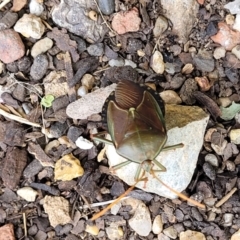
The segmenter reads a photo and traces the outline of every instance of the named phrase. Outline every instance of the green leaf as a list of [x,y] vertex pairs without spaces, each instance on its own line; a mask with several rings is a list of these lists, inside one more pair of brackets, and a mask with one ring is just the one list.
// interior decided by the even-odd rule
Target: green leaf
[[232,106],[226,107],[228,108],[220,107],[220,108],[222,112],[221,118],[225,120],[229,120],[233,119],[238,112],[240,112],[240,104],[238,104],[234,102],[230,105]]
[[52,95],[47,95],[43,97],[41,101],[41,105],[42,105],[47,108],[52,106],[52,103],[54,99],[54,96]]

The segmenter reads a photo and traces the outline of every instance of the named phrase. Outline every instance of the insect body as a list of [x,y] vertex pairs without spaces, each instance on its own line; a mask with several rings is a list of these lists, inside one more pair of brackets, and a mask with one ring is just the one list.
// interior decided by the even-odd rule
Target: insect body
[[[99,138],[97,134],[94,139],[113,144],[115,147],[118,154],[127,159],[127,161],[119,164],[112,168],[117,169],[131,162],[139,163],[139,166],[135,176],[135,180],[139,180],[141,169],[142,169],[148,172],[152,169],[152,162],[157,165],[159,169],[158,171],[166,171],[165,167],[154,158],[163,150],[165,150],[164,146],[167,140],[167,133],[165,125],[164,116],[165,111],[164,104],[158,93],[143,85],[140,85],[130,81],[123,80],[118,83],[115,92],[112,93],[106,101],[104,105],[103,110],[106,114],[105,118],[107,122],[107,127],[113,142]],[[168,147],[167,149],[182,147],[182,144]]]

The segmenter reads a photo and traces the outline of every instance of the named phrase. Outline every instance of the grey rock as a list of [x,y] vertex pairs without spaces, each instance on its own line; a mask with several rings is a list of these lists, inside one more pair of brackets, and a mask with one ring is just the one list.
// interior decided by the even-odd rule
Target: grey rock
[[84,130],[83,128],[79,128],[74,126],[71,126],[68,131],[67,133],[67,137],[73,142],[75,142],[78,138],[84,131]]
[[54,9],[52,13],[52,18],[55,23],[61,27],[68,29],[71,32],[83,38],[92,43],[99,41],[103,38],[108,29],[105,25],[97,22],[89,18],[87,14],[91,10],[95,10],[96,8],[94,1],[92,0],[87,1],[83,0],[77,0],[67,1],[61,0],[60,4],[56,7]]
[[[198,155],[202,147],[204,134],[209,117],[203,110],[198,107],[167,105],[165,118],[166,122],[167,131],[168,138],[166,146],[174,145],[179,143],[183,143],[185,147],[172,150],[161,152],[155,159],[167,168],[167,172],[158,172],[156,174],[160,179],[171,187],[180,192],[186,188],[190,182],[195,169],[198,158]],[[136,186],[147,192],[152,192],[164,197],[173,198],[177,196],[167,189],[162,185],[151,175],[147,175],[148,179],[146,183],[140,181]],[[138,167],[137,163],[133,162],[116,170],[116,175],[129,185],[133,185],[135,182],[134,177]],[[113,146],[107,145],[106,153],[111,167],[122,162],[127,160],[119,156]]]
[[213,71],[215,67],[215,63],[214,60],[209,52],[205,51],[200,51],[197,55],[193,57],[193,60],[194,64],[198,70],[205,72],[211,72]]
[[39,173],[43,168],[42,164],[36,159],[35,159],[31,162],[30,162],[24,170],[23,172],[23,176],[26,178],[30,178],[33,177]]
[[[185,43],[187,42],[188,38],[194,24],[197,19],[198,10],[199,8],[199,4],[194,0],[174,0],[170,1],[168,0],[162,0],[161,3],[164,12],[165,18],[166,16],[170,20],[173,25],[173,32],[177,34],[182,42]],[[178,20],[181,19],[181,21]]]
[[87,49],[88,53],[92,56],[101,56],[103,53],[104,52],[103,43],[98,43],[90,45]]
[[43,78],[47,71],[48,67],[48,59],[46,55],[42,54],[40,54],[35,58],[33,63],[31,67],[30,74],[33,79],[33,80],[37,81]]
[[212,180],[215,180],[216,178],[216,171],[214,167],[208,162],[205,162],[203,165],[203,170],[208,177]]
[[101,10],[103,14],[108,15],[112,14],[114,12],[115,6],[115,0],[99,0],[98,2],[100,10]]
[[1,18],[0,23],[0,30],[9,29],[15,24],[18,19],[18,14],[10,11],[6,11],[8,12]]

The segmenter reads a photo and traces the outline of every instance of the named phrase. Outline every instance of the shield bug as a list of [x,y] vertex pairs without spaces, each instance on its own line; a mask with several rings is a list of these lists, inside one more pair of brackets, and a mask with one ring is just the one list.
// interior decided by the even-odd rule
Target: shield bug
[[[102,133],[94,135],[93,139],[109,144],[113,144],[115,146],[117,153],[126,159],[126,161],[114,166],[113,171],[132,162],[138,163],[139,165],[135,175],[135,181],[138,182],[147,178],[144,178],[145,172],[152,174],[165,186],[180,197],[188,200],[190,199],[174,190],[158,179],[154,173],[154,171],[166,171],[166,168],[154,158],[162,151],[169,150],[174,148],[183,147],[182,143],[172,146],[165,147],[167,139],[167,132],[164,117],[165,112],[164,103],[157,92],[142,84],[138,84],[127,80],[123,80],[118,83],[115,91],[110,94],[103,107],[103,119],[106,123],[106,126],[111,137],[112,141],[101,138]],[[158,168],[158,170],[153,170],[154,163]],[[195,200],[193,204],[197,204]]]

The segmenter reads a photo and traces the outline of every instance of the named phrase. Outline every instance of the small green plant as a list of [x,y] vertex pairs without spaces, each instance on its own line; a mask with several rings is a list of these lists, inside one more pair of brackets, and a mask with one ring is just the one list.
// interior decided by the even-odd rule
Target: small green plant
[[53,99],[54,101],[54,96],[52,95],[47,95],[43,97],[41,101],[41,105],[47,108],[51,107],[52,105]]

